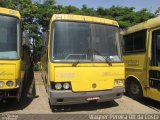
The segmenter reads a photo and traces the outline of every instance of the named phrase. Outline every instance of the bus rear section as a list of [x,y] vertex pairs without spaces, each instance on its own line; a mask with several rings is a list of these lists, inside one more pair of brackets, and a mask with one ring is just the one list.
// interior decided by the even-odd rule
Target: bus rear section
[[26,48],[25,49],[22,53],[21,49],[22,51],[21,29],[21,18],[19,12],[14,10],[3,8],[0,7],[0,52],[0,100],[5,99],[5,100],[9,98],[15,98],[19,101],[21,97],[22,87],[23,81],[27,76],[28,73],[26,72],[29,70],[31,62],[30,60],[31,60],[29,56],[29,52],[25,52]]
[[143,97],[145,97],[160,101],[160,50],[160,18],[158,17],[159,18],[154,18],[144,22],[131,27],[130,27],[122,32],[122,33],[124,37],[124,58],[126,74],[125,85],[126,91],[130,97],[136,100],[140,100]]
[[[50,31],[51,31],[48,35],[49,41],[43,43],[48,43],[49,48],[47,52],[44,46],[44,53],[42,56],[42,75],[48,93],[49,99],[51,105],[59,105],[85,103],[89,102],[94,100],[98,102],[103,102],[113,100],[122,97],[123,91],[124,69],[124,65],[121,58],[121,52],[119,40],[119,33],[118,24],[112,24],[117,22],[104,19],[92,17],[85,16],[69,15],[53,15],[50,26]],[[48,53],[48,58],[45,57],[47,53]]]

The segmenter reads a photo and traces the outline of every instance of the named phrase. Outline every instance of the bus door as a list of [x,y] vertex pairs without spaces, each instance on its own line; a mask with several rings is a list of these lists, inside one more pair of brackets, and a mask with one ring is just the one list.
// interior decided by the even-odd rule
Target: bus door
[[149,88],[147,92],[147,96],[150,98],[160,101],[160,27],[159,29],[153,30],[151,32],[151,60],[149,68]]

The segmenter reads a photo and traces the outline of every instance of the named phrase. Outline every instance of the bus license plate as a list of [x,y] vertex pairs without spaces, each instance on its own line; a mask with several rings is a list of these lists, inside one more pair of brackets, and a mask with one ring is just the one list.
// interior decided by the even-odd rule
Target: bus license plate
[[91,97],[86,99],[88,100],[86,101],[98,100],[101,98],[99,97]]

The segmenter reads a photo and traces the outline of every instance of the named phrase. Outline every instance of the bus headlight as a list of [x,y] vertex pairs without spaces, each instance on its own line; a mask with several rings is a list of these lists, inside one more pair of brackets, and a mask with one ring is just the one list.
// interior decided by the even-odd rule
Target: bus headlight
[[56,83],[55,86],[56,90],[61,90],[62,88],[62,84],[60,83]]
[[9,87],[13,87],[14,83],[13,81],[9,81],[5,84]]
[[5,83],[6,82],[0,81],[0,88],[4,87]]
[[64,83],[63,86],[64,89],[66,90],[70,88],[70,84],[68,83]]
[[114,86],[123,86],[123,80],[119,79],[115,79],[117,80],[114,80]]

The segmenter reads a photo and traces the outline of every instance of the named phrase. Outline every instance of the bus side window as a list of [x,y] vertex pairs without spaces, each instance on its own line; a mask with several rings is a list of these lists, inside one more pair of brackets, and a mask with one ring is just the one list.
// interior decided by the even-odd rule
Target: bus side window
[[152,35],[152,54],[151,65],[154,66],[160,66],[160,30],[157,30],[153,32]]
[[[152,52],[151,57],[151,66],[160,66],[160,30],[156,30],[152,32],[152,45],[151,54]],[[149,83],[150,87],[157,89],[160,89],[160,80],[159,82],[160,76],[160,71],[156,70],[150,70],[149,73],[150,81]]]
[[142,30],[134,33],[130,34],[129,34],[125,36],[124,37],[124,53],[132,53],[132,54],[140,52],[144,52],[146,50],[145,46],[146,42],[146,30]]
[[160,66],[160,31],[159,34],[157,36],[157,56],[158,62],[158,66]]

